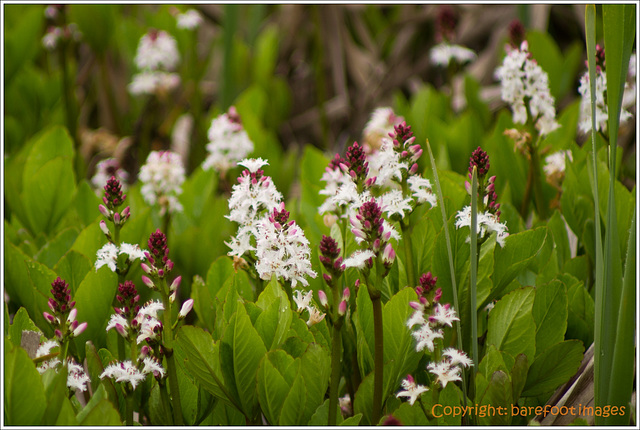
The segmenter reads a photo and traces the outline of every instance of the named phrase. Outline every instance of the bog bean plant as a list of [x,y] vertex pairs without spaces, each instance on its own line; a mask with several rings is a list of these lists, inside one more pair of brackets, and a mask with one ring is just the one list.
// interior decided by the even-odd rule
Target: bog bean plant
[[[636,123],[635,4],[584,6],[585,41],[562,53],[550,35],[507,22],[491,83],[499,92],[499,105],[490,107],[482,96],[484,85],[464,73],[478,59],[475,51],[457,43],[452,8],[439,9],[436,43],[422,53],[444,77],[440,85],[425,84],[410,97],[399,91],[391,103],[378,105],[358,137],[335,149],[280,144],[277,130],[290,108],[291,91],[275,69],[278,47],[285,37],[270,26],[254,32],[255,50],[232,38],[240,7],[223,9],[227,20],[212,56],[198,41],[212,18],[193,5],[159,6],[149,12],[139,5],[5,5],[3,424],[25,426],[50,425],[525,425],[560,416],[575,424],[626,425],[637,423],[634,394],[636,331],[636,204],[634,175],[626,175],[617,137]],[[464,105],[453,108],[452,81],[462,77]],[[223,67],[215,92],[205,85],[208,69]],[[560,399],[569,391],[586,401],[579,404]],[[111,73],[114,63],[124,65],[118,77]],[[243,10],[264,14],[257,4]],[[591,376],[594,384],[574,384]]]

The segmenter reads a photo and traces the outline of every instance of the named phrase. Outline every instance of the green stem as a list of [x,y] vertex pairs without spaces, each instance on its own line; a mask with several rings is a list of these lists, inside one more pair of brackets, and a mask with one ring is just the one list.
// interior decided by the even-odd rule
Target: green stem
[[531,148],[531,161],[530,170],[532,171],[534,196],[539,217],[542,219],[547,219],[547,209],[542,192],[542,186],[540,170],[540,163],[537,145]]
[[134,399],[133,392],[132,392],[124,394],[126,395],[126,425],[129,426],[133,426],[133,413]]
[[376,295],[371,295],[371,287],[369,291],[373,306],[374,328],[374,384],[373,399],[372,424],[376,426],[381,417],[382,409],[383,373],[383,333],[382,306],[381,297],[378,291]]
[[[340,372],[341,368],[342,346],[342,336],[341,334],[342,322],[340,318],[339,320],[334,322],[333,329],[333,333],[331,357],[331,370],[329,408],[328,425],[332,426],[336,425],[338,399],[339,393],[339,385],[341,376]],[[336,304],[335,296],[339,298],[337,288],[334,288],[334,316],[337,312],[339,302]]]
[[161,397],[162,404],[165,415],[165,419],[167,420],[166,425],[171,424],[171,405],[169,397],[166,383],[162,383],[164,384],[159,384],[159,386]]
[[424,414],[428,421],[429,420],[430,420],[429,414],[427,412],[421,399],[422,398],[418,398],[418,402]]
[[477,185],[478,180],[477,173],[477,168],[474,166],[472,173],[471,215],[470,250],[470,281],[469,292],[470,314],[471,336],[470,341],[474,366],[471,374],[469,391],[472,397],[475,393],[475,373],[478,368],[478,351],[477,318],[477,297],[476,293],[477,281],[477,273],[479,258],[477,235],[477,217],[478,211],[477,202],[478,198],[477,193],[478,188]]
[[409,225],[405,224],[404,220],[400,220],[400,224],[402,231],[402,237],[404,245],[405,253],[405,261],[407,273],[407,278],[408,286],[412,288],[416,285],[415,268],[414,270],[412,247],[411,233],[411,229]]
[[168,295],[166,281],[162,279],[160,287],[164,309],[163,314],[163,348],[167,362],[167,369],[169,380],[169,388],[171,392],[171,400],[173,408],[174,425],[183,425],[183,421],[181,404],[178,381],[175,360],[173,356],[173,336],[171,320],[171,306]]
[[66,338],[61,348],[60,356],[60,361],[63,363],[65,363],[67,357],[69,345],[70,342],[68,338]]
[[125,360],[125,346],[124,339],[118,332],[117,336],[117,340],[118,358],[121,362]]

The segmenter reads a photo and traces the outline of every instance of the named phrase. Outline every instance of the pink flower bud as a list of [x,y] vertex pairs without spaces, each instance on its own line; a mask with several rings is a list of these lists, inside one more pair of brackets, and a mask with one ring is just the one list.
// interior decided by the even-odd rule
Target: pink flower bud
[[421,150],[421,146],[418,144],[414,145],[411,145],[409,148],[410,151],[415,154],[417,151]]
[[330,283],[332,280],[332,276],[330,274],[326,273],[323,274],[323,279],[328,283]]
[[360,285],[360,279],[357,279],[355,282],[355,288],[358,289]]
[[170,291],[177,291],[182,279],[182,276],[179,276],[175,278],[170,286]]
[[152,270],[147,264],[143,263],[142,262],[140,266],[145,273],[149,274],[153,271]]
[[414,175],[412,174],[416,174],[419,168],[418,164],[416,163],[414,163],[411,167],[409,171],[409,174]]
[[410,301],[409,304],[409,306],[415,310],[422,310],[422,307],[420,303],[412,301]]
[[48,322],[52,324],[56,321],[56,318],[52,315],[46,312],[43,312],[43,315]]
[[158,276],[162,278],[162,276],[163,278],[165,273],[163,269],[159,269],[158,272]]
[[346,315],[347,303],[345,300],[342,300],[339,305],[338,310],[338,314],[341,316]]
[[381,242],[379,238],[378,238],[376,239],[375,239],[372,245],[372,247],[373,251],[377,253],[381,246]]
[[121,216],[124,220],[127,220],[130,216],[130,207],[128,206],[122,211]]
[[178,291],[175,291],[170,294],[169,299],[170,303],[174,303],[176,298],[177,292]]
[[98,208],[99,208],[100,213],[108,219],[111,219],[111,215],[108,209],[102,204],[100,204]]
[[62,340],[63,338],[62,332],[58,329],[57,328],[54,332],[55,335],[58,340]]
[[120,214],[119,212],[115,212],[114,217],[114,223],[116,224],[120,224],[121,219],[120,218]]
[[82,332],[84,332],[88,324],[87,322],[83,322],[83,323],[78,325],[73,331],[73,336],[75,337],[79,336]]
[[149,277],[142,275],[141,278],[143,282],[148,288],[153,289],[155,288],[155,284],[153,282]]
[[174,264],[170,259],[168,259],[165,265],[165,269],[168,271],[169,271],[173,270]]
[[109,229],[104,220],[101,220],[99,224],[100,228],[105,235],[105,236],[110,237],[110,233]]
[[347,286],[343,291],[343,299],[348,301],[350,297],[350,290]]
[[181,318],[185,318],[188,313],[190,312],[193,307],[194,301],[193,299],[187,299],[183,304],[178,317]]
[[442,289],[440,288],[439,287],[436,291],[434,298],[434,302],[438,302],[440,299],[442,295]]
[[48,301],[48,305],[51,310],[51,311],[55,313],[56,311],[55,307],[56,303],[54,299],[52,298],[51,297]]
[[319,290],[318,293],[319,300],[321,305],[326,308],[328,304],[328,302],[326,294],[323,290]]
[[77,314],[77,309],[75,308],[73,308],[70,312],[68,316],[67,321],[68,323],[72,323],[75,321]]
[[144,345],[141,349],[140,352],[140,356],[142,357],[146,357],[152,350],[148,345]]
[[395,252],[391,244],[389,242],[384,249],[382,259],[383,257],[383,263],[388,266],[392,265],[395,259]]

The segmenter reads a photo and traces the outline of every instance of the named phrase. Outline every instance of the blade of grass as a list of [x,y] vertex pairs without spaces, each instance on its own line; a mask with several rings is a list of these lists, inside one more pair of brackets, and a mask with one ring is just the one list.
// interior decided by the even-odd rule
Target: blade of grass
[[[614,346],[611,380],[608,402],[612,405],[627,406],[631,398],[633,387],[635,333],[636,273],[636,211],[634,207],[634,213],[631,224],[627,246],[627,253],[617,325],[615,347]],[[627,413],[605,419],[605,425],[628,425],[630,415],[628,411]],[[629,411],[628,407],[624,410]]]
[[[585,18],[586,40],[590,85],[592,136],[591,134],[592,148],[591,160],[593,164],[592,186],[595,208],[595,273],[595,320],[594,337],[595,341],[594,362],[594,394],[596,406],[603,406],[608,392],[608,377],[603,370],[609,368],[602,363],[605,356],[603,349],[603,335],[605,311],[603,276],[604,272],[603,267],[602,245],[597,181],[596,144],[595,90],[595,70],[596,12],[595,5],[585,5]],[[601,425],[602,417],[595,417],[596,425]]]
[[[438,199],[438,203],[440,207],[443,220],[443,226],[445,235],[452,286],[454,305],[455,309],[460,312],[455,274],[454,261],[453,262],[451,242],[449,232],[446,211],[435,160],[428,139],[426,143],[429,154],[435,182]],[[460,321],[455,322],[456,327],[457,339],[457,346],[459,350],[463,351],[462,337]],[[462,372],[462,377],[463,398],[464,406],[466,407],[467,392],[465,376],[465,372]],[[476,372],[477,365],[472,371]]]

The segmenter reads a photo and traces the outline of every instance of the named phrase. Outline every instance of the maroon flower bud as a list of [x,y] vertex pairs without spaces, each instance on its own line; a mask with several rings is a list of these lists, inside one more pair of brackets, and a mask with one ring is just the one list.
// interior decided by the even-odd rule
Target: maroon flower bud
[[122,192],[121,184],[118,179],[113,175],[107,182],[104,188],[105,193],[104,198],[105,203],[108,209],[115,211],[120,205],[122,205],[126,197]]
[[457,23],[458,25],[458,16],[454,9],[448,5],[440,6],[438,17],[436,21],[436,38],[440,41],[451,41],[455,38]]
[[490,167],[489,159],[488,154],[479,147],[472,153],[472,156],[470,157],[469,174],[471,175],[473,171],[473,167],[476,166],[479,179],[484,177],[487,173]]
[[511,45],[515,48],[519,48],[525,39],[525,29],[522,23],[518,19],[514,19],[509,26],[509,37]]
[[368,163],[366,160],[366,155],[363,148],[355,141],[352,146],[347,149],[346,158],[350,172],[350,174],[359,184],[363,184],[368,174]]
[[328,169],[332,170],[336,170],[341,169],[341,164],[346,166],[346,160],[339,155],[340,154],[335,154],[333,159],[329,162]]

